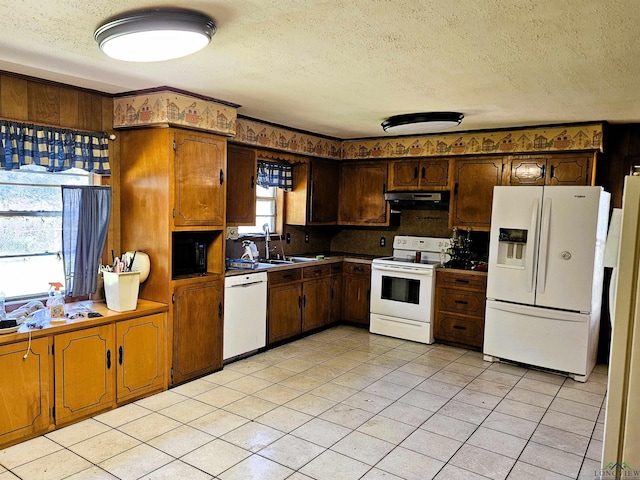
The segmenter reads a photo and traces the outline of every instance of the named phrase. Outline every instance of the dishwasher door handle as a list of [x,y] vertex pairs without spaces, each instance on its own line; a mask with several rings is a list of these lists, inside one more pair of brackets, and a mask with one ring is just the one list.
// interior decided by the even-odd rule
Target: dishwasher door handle
[[260,281],[254,281],[256,282],[252,282],[246,283],[233,285],[226,288],[240,288],[238,287],[245,288],[254,285],[264,283],[266,282]]

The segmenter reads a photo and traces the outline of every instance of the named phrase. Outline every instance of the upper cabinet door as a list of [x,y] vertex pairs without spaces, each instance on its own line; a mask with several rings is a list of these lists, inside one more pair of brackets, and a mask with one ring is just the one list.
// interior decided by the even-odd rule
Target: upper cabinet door
[[541,155],[521,155],[509,157],[509,174],[508,185],[534,186],[555,185],[584,186],[593,185],[595,158],[594,153],[587,152],[583,153],[556,153]]
[[341,165],[341,171],[339,195],[339,224],[344,225],[377,226],[389,226],[390,207],[384,198],[387,179],[387,162],[346,162]]
[[338,165],[336,161],[317,158],[311,158],[303,163],[296,163],[293,167],[293,189],[285,194],[286,207],[285,212],[285,223],[289,225],[335,225],[337,220],[338,204],[338,197],[336,193],[336,186],[339,182]]
[[218,226],[223,227],[225,223],[226,173],[226,140],[209,135],[175,131],[175,193],[173,217],[174,226]]
[[503,157],[460,157],[455,160],[453,171],[454,188],[450,208],[450,228],[454,226],[489,231],[491,222],[491,211],[494,186],[503,184]]
[[582,153],[580,154],[563,154],[551,155],[548,161],[548,168],[546,182],[547,185],[567,185],[586,186],[593,185],[593,174],[595,163],[595,153]]
[[256,204],[257,156],[254,149],[245,148],[233,145],[228,145],[227,158],[227,194],[226,215],[227,225],[235,225],[250,226],[255,224]]
[[437,190],[448,187],[449,163],[449,159],[425,159],[420,162],[419,177],[419,187],[422,189],[432,189]]
[[418,181],[420,170],[420,160],[396,160],[389,162],[389,190],[412,190],[418,187]]
[[414,191],[442,190],[448,188],[449,163],[449,159],[441,158],[432,158],[424,159],[402,160],[394,160],[389,162],[389,170],[388,191]]
[[336,162],[331,160],[316,159],[312,159],[310,166],[310,187],[308,205],[308,214],[309,224],[322,225],[336,224],[338,212],[338,197],[336,194],[336,186],[339,180],[338,166]]

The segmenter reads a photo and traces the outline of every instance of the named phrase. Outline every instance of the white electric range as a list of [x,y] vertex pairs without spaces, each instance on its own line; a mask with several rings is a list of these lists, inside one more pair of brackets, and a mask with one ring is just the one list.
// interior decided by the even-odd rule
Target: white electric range
[[372,263],[370,314],[370,332],[379,334],[429,344],[434,342],[432,323],[434,307],[435,278],[434,269],[447,261],[449,257],[445,252],[450,245],[450,238],[403,236],[395,236],[393,244],[393,256],[374,259]]

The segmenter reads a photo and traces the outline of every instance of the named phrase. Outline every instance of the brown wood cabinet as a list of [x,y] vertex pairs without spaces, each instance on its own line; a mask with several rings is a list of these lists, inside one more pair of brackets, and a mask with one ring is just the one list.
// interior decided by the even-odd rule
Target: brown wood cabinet
[[306,332],[329,324],[331,317],[331,290],[332,286],[331,277],[331,264],[324,264],[318,265],[303,267],[302,314],[302,332]]
[[486,273],[472,271],[448,269],[436,269],[436,296],[434,327],[434,339],[438,341],[464,346],[478,350],[482,350],[484,333],[484,321],[486,298]]
[[251,226],[255,224],[256,204],[257,156],[255,150],[234,145],[228,145],[227,158],[227,172],[226,217],[227,225],[234,225]]
[[[50,423],[50,410],[51,404],[50,389],[53,383],[49,351],[49,338],[38,338],[30,342],[30,348],[27,340],[7,345],[0,346],[0,372],[2,372],[2,388],[0,388],[0,445],[11,443],[25,437],[32,436],[46,430]],[[23,356],[29,351],[27,358]]]
[[302,289],[302,268],[268,272],[268,297],[267,330],[268,344],[272,344],[294,336],[301,333]]
[[166,364],[165,347],[166,342],[164,325],[165,319],[165,314],[157,314],[119,322],[116,327],[117,368],[116,373],[116,401],[119,403],[164,389]]
[[55,422],[59,425],[108,409],[113,405],[115,398],[115,380],[116,358],[114,330],[113,324],[61,334],[54,337],[55,383]]
[[387,162],[343,162],[340,166],[340,176],[338,222],[341,225],[368,226],[388,226],[390,217],[390,207],[384,198],[387,180]]
[[489,231],[491,221],[491,211],[494,186],[503,184],[503,179],[505,160],[500,155],[491,157],[457,157],[453,162],[453,170],[452,174],[453,192],[450,204],[449,228],[458,227]]
[[166,305],[139,300],[136,311],[118,312],[108,310],[105,304],[94,302],[90,307],[102,317],[76,319],[30,331],[23,325],[18,332],[0,336],[0,367],[4,388],[0,388],[0,448],[85,418],[167,388],[164,348],[165,344]]
[[342,316],[342,300],[343,278],[343,268],[344,262],[331,264],[331,291],[330,324],[341,320]]
[[302,333],[324,327],[339,319],[339,297],[335,290],[340,285],[341,273],[341,268],[337,267],[333,268],[336,264],[326,263],[268,272],[268,300],[267,329],[268,345],[293,337]]
[[342,320],[368,326],[370,322],[370,305],[371,273],[371,265],[365,263],[344,261],[342,301]]
[[[224,241],[226,190],[226,138],[214,135],[174,128],[124,130],[121,135],[121,201],[123,206],[121,243],[123,249],[143,251],[150,256],[151,273],[140,289],[140,298],[170,304],[170,309],[166,351],[172,370],[171,383],[175,384],[218,369],[222,368],[221,316],[224,270]],[[206,244],[207,261],[206,274],[176,275],[172,270],[172,255],[173,243],[180,236],[196,236]]]
[[431,159],[394,160],[389,162],[388,179],[388,191],[436,190],[440,190],[448,188],[449,165],[449,159],[434,158]]
[[173,340],[173,362],[171,372],[171,377],[172,384],[177,384],[202,375],[222,368],[223,300],[224,285],[222,281],[206,281],[195,281],[176,285],[173,301],[174,305]]
[[293,188],[291,192],[285,193],[286,208],[285,215],[285,223],[293,225],[336,225],[338,213],[338,196],[336,190],[339,177],[338,165],[335,161],[317,158],[309,158],[308,162],[295,164],[293,168]]
[[204,226],[224,228],[226,193],[225,185],[226,157],[226,140],[211,135],[175,130],[173,148],[175,152],[174,197],[174,204],[173,217],[175,227]]
[[595,166],[595,153],[585,153],[529,155],[508,156],[508,185],[593,185]]

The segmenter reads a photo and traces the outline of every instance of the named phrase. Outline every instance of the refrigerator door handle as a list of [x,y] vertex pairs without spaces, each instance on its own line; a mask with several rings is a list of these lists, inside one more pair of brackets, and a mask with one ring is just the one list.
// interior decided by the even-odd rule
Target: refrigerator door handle
[[539,263],[538,268],[538,283],[537,290],[540,294],[544,293],[546,284],[547,265],[548,259],[548,248],[550,228],[551,204],[551,198],[546,198],[543,204],[543,212],[541,226]]
[[535,274],[534,265],[534,258],[536,249],[535,241],[537,230],[538,222],[539,204],[538,199],[534,199],[531,217],[530,229],[531,235],[531,245],[528,251],[525,268],[526,268],[529,275],[529,292],[533,292]]

